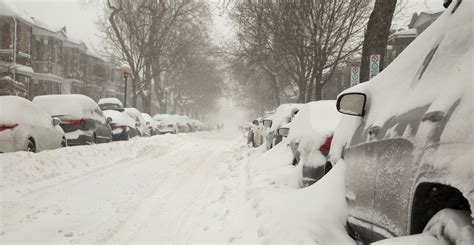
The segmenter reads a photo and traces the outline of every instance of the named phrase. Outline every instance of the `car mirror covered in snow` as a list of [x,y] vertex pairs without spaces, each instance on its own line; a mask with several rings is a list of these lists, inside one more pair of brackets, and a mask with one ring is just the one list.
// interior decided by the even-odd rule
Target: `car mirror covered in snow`
[[113,119],[111,117],[107,117],[106,119],[107,123],[110,123],[108,124],[112,123]]
[[263,120],[263,125],[268,128],[271,128],[272,126],[272,120],[270,120],[266,119],[268,120]]
[[53,118],[52,122],[53,126],[57,126],[61,124],[61,120],[57,118]]
[[347,94],[343,94],[338,98],[336,106],[339,112],[344,114],[363,117],[365,115],[366,95],[363,93],[345,93]]
[[281,128],[280,127],[277,131],[277,134],[283,137],[287,137],[289,134],[290,129],[285,127]]

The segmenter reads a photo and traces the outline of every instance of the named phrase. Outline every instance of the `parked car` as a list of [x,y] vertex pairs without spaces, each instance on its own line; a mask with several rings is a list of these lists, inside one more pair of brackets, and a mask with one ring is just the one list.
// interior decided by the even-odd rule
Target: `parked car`
[[274,114],[266,118],[262,121],[263,125],[267,128],[265,132],[266,149],[268,150],[272,148],[279,143],[283,138],[275,132],[282,126],[288,124],[301,108],[304,104],[282,104],[275,110]]
[[338,96],[337,109],[345,115],[336,131],[339,137],[339,129],[350,137],[342,136],[343,141],[335,138],[331,151],[331,160],[346,162],[346,197],[349,209],[348,223],[354,237],[365,242],[377,241],[383,238],[428,232],[447,244],[474,244],[474,163],[473,79],[472,72],[474,52],[472,2],[453,1],[445,12],[424,32],[411,43],[399,57],[371,81],[349,89]]
[[143,117],[141,113],[138,109],[134,108],[125,108],[125,112],[132,118],[135,120],[136,124],[136,130],[138,130],[140,136],[150,136],[150,131],[148,127],[147,128],[145,120]]
[[66,134],[67,144],[72,146],[75,145],[81,145],[103,143],[110,142],[112,138],[111,128],[101,110],[96,102],[87,96],[76,94],[68,94],[66,95],[49,95],[37,96],[33,99],[33,103],[54,117],[60,120],[60,125]]
[[158,127],[158,122],[151,117],[148,113],[141,113],[143,118],[144,118],[145,124],[148,129],[150,133],[150,135],[157,135],[159,130]]
[[121,112],[125,111],[122,103],[119,99],[115,98],[103,98],[99,100],[98,104],[102,111],[111,110],[115,110]]
[[303,178],[301,185],[306,186],[310,185],[317,181],[321,178],[332,168],[331,164],[327,162],[327,158],[330,148],[335,129],[340,120],[341,116],[336,109],[336,100],[322,100],[320,101],[312,102],[305,104],[294,118],[290,124],[281,127],[277,130],[277,134],[283,137],[288,137],[287,142],[293,153],[293,165],[303,164],[302,169]]
[[59,126],[59,119],[53,118],[30,101],[21,97],[15,96],[0,96],[0,153],[23,151],[38,152],[44,150],[49,150],[67,146],[67,144],[64,132]]
[[133,119],[126,113],[114,110],[106,110],[103,112],[106,118],[110,118],[110,125],[112,129],[112,133],[113,141],[125,140],[129,140],[129,139],[134,137],[139,136],[139,132],[136,129],[136,124],[134,119]]
[[157,114],[153,117],[158,123],[159,129],[159,133],[161,134],[172,133],[176,134],[178,131],[178,126],[176,121],[172,115],[168,114]]

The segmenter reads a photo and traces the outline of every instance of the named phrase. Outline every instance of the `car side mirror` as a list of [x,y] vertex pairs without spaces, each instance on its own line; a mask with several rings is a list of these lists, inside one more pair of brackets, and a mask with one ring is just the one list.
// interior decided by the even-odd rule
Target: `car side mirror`
[[57,118],[53,118],[52,121],[53,126],[57,126],[61,124],[61,120]]
[[113,119],[111,117],[107,117],[106,120],[106,122],[110,124],[111,122],[112,124]]
[[258,120],[253,120],[252,123],[254,125],[258,125],[259,124]]
[[344,114],[363,117],[365,114],[365,107],[367,98],[365,94],[363,93],[345,93],[347,94],[343,94],[338,98],[336,106],[338,111],[343,114]]
[[139,127],[140,125],[137,121],[135,124],[135,127]]
[[280,128],[277,130],[277,134],[283,137],[287,137],[289,134],[290,129],[285,127],[284,128]]
[[266,119],[268,120],[263,120],[263,125],[268,128],[271,128],[272,126],[272,120],[270,120]]

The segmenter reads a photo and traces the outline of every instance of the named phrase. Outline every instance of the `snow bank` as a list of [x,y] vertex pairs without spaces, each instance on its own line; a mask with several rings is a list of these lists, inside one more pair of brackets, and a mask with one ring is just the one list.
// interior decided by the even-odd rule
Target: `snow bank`
[[33,153],[21,152],[2,154],[0,164],[1,169],[0,176],[0,190],[4,198],[12,198],[23,193],[30,192],[32,187],[37,188],[49,186],[51,183],[66,182],[76,177],[98,169],[104,169],[119,164],[125,163],[130,160],[159,148],[164,151],[183,139],[184,135],[179,136],[173,135],[164,135],[148,138],[141,138],[133,140],[133,143],[125,142],[113,142],[106,144],[102,144],[87,146],[79,146],[62,148],[51,151],[43,151],[39,153]]
[[[345,225],[347,217],[347,209],[344,195],[345,191],[344,173],[345,169],[345,164],[341,161],[339,164],[319,181],[309,187],[301,189],[297,189],[287,188],[285,184],[280,183],[278,177],[281,171],[273,171],[268,168],[267,178],[261,179],[256,175],[251,174],[250,177],[252,189],[249,193],[250,198],[257,213],[258,220],[260,227],[258,231],[258,235],[261,242],[317,243],[320,244],[355,244],[353,240],[348,236],[345,229]],[[273,181],[268,181],[268,178],[272,175],[272,171],[275,177]],[[251,167],[260,168],[257,166],[249,166]],[[275,149],[279,149],[278,145]]]

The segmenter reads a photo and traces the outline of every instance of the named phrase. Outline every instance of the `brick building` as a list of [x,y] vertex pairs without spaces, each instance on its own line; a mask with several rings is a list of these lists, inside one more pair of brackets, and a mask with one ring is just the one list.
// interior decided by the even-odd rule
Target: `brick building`
[[29,17],[17,9],[13,4],[0,1],[0,77],[8,76],[24,85],[27,89],[27,97],[31,99],[35,96],[49,94],[66,94],[73,93],[84,94],[96,100],[107,96],[123,98],[123,79],[115,65],[90,51],[82,41],[68,37],[66,27],[57,28],[37,19]]

